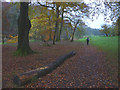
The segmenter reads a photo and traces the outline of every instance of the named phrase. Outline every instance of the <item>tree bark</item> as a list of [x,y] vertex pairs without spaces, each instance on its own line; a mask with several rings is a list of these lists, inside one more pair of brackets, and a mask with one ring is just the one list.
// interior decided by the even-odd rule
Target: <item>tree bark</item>
[[120,36],[120,16],[119,16],[117,21],[118,25],[118,36]]
[[55,33],[56,35],[56,30],[53,38],[53,45],[55,45],[55,40],[56,38]]
[[25,55],[29,54],[33,52],[30,47],[29,44],[29,31],[31,27],[31,23],[28,17],[28,3],[26,2],[21,2],[20,5],[20,14],[18,20],[18,45],[16,53],[18,55]]
[[53,43],[54,45],[56,40],[57,42],[59,39],[59,33],[58,28],[59,24],[58,24],[59,12],[59,6],[60,5],[56,6],[56,17],[55,30],[55,34],[53,39]]
[[[50,28],[49,38],[50,36],[49,40],[51,41],[52,40],[51,35],[52,32]],[[49,15],[48,19],[49,17],[49,26],[51,26],[51,24],[50,21],[51,23],[50,17]]]
[[61,20],[61,24],[59,36],[59,40],[61,40],[61,35],[63,24],[63,18],[64,10],[62,10],[62,15]]
[[75,25],[74,29],[73,30],[71,42],[73,42],[74,38],[74,34],[76,30],[77,24],[79,23],[79,19]]
[[36,79],[40,77],[44,76],[49,73],[51,72],[63,63],[66,59],[71,57],[72,56],[76,54],[76,53],[77,52],[73,51],[69,53],[64,55],[65,56],[62,56],[57,59],[56,60],[56,61],[45,66],[40,68],[37,68],[37,69],[22,73],[15,76],[13,80],[14,83],[20,86],[23,85],[24,85],[31,82],[31,80],[35,78]]
[[[118,22],[117,20],[118,24],[118,36],[120,36],[120,15],[118,18]],[[118,2],[119,4],[120,7],[120,2]]]
[[108,34],[106,34],[106,37],[108,37]]
[[4,38],[5,36],[2,31],[2,44],[4,44]]

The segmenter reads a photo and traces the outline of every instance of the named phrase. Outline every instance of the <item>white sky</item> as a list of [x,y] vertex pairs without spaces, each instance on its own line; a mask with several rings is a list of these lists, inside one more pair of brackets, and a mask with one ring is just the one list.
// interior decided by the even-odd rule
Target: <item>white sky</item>
[[94,19],[96,20],[92,21],[89,19],[85,19],[85,22],[89,27],[94,28],[101,28],[101,25],[105,23],[104,20],[104,18],[102,14],[97,18],[99,19]]
[[[87,25],[92,28],[102,29],[101,28],[101,27],[104,23],[105,24],[111,25],[112,23],[112,21],[110,19],[109,22],[105,22],[104,20],[104,16],[101,12],[99,16],[96,16],[93,17],[94,21],[91,21],[91,20],[87,18],[86,20],[84,17],[84,20],[86,24]],[[101,4],[101,5],[100,9],[102,7],[104,10],[105,8],[105,7],[102,1],[105,1],[103,0],[85,0],[83,1],[87,4],[94,2]],[[96,7],[94,4],[92,6],[93,8]],[[108,13],[107,17],[111,16],[109,15]],[[97,19],[95,18],[97,17]],[[110,11],[109,10],[109,12],[110,12]]]
[[96,16],[93,17],[94,21],[91,20],[87,18],[85,19],[84,17],[84,21],[86,24],[87,25],[92,28],[101,29],[101,26],[104,24],[111,25],[112,23],[113,22],[109,20],[109,22],[105,22],[104,19],[104,15],[101,13],[97,18],[96,20]]

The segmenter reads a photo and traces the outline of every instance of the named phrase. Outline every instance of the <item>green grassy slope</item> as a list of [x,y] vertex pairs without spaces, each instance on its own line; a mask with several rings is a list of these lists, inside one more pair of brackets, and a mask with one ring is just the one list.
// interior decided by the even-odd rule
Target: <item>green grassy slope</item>
[[[89,37],[90,39],[90,45],[92,45],[98,47],[98,48],[113,54],[117,54],[118,52],[118,37],[117,36],[113,37],[106,37],[96,36],[92,36],[94,37]],[[85,43],[86,42],[86,38],[82,38],[76,41],[84,42]]]

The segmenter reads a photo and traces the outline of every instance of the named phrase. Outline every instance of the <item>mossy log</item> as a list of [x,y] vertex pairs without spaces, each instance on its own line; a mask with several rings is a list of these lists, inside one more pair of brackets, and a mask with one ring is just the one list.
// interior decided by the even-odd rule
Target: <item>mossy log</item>
[[71,57],[72,56],[76,54],[76,52],[74,51],[73,51],[69,52],[70,53],[63,55],[65,56],[62,56],[56,59],[57,60],[53,62],[40,68],[37,68],[37,69],[22,73],[19,74],[14,77],[13,82],[17,85],[19,86],[24,85],[31,82],[32,80],[36,78],[36,79],[40,77],[44,76],[49,73],[51,72],[63,63],[66,59]]

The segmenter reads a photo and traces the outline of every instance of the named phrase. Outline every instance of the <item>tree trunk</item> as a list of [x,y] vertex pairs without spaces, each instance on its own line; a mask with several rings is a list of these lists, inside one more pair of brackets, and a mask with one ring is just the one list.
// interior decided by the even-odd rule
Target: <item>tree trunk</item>
[[[49,40],[51,41],[52,40],[51,35],[52,32],[50,28],[49,38],[50,36]],[[51,26],[50,20],[50,16],[49,19],[49,26]]]
[[74,34],[76,30],[77,25],[79,22],[79,20],[78,20],[73,30],[71,42],[73,42],[74,38]]
[[36,79],[40,77],[44,76],[49,73],[51,72],[63,63],[66,59],[71,57],[77,53],[75,51],[71,51],[73,52],[68,53],[63,56],[62,56],[57,59],[55,59],[57,60],[47,65],[40,68],[37,68],[37,69],[22,73],[15,76],[13,80],[14,83],[20,86],[23,85],[24,85],[31,82],[33,79]]
[[2,44],[4,44],[4,40],[5,36],[2,32]]
[[108,37],[108,34],[106,34],[106,37]]
[[59,36],[59,40],[61,40],[61,35],[63,24],[63,15],[64,11],[62,9],[62,15],[61,20],[62,18],[61,23],[61,24]]
[[73,42],[74,38],[74,34],[76,29],[75,27],[72,34],[72,37],[71,42]]
[[117,20],[118,24],[118,36],[120,36],[120,15],[118,18],[118,22]]
[[[53,45],[55,45],[55,38],[56,38],[54,33],[53,41]],[[56,34],[56,31],[55,32]]]
[[[118,36],[120,36],[120,15],[118,18],[118,22],[117,20],[118,24]],[[119,4],[120,7],[120,2],[118,2]]]
[[55,34],[53,39],[53,43],[54,45],[56,40],[57,42],[59,39],[59,33],[58,28],[59,24],[58,24],[59,12],[59,6],[56,6],[56,19],[55,30]]
[[33,52],[30,47],[29,44],[29,31],[31,27],[31,23],[28,17],[28,3],[26,2],[21,2],[20,5],[20,14],[18,20],[18,45],[16,53],[16,55],[20,55],[21,56],[29,54]]

